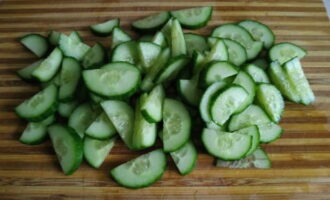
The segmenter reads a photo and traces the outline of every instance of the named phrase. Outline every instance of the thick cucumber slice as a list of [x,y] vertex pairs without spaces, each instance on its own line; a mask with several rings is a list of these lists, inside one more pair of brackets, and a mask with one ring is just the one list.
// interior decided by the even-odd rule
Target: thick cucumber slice
[[147,71],[156,61],[161,51],[161,47],[151,42],[139,42],[137,46],[137,49],[139,57],[140,62],[143,68]]
[[83,71],[83,77],[86,85],[89,90],[101,96],[107,97],[118,98],[123,98],[128,97],[135,93],[140,83],[141,75],[138,69],[133,65],[128,63],[122,62],[115,62],[108,64],[99,69],[87,70]]
[[113,30],[112,36],[111,47],[113,49],[118,45],[124,42],[126,42],[132,40],[132,38],[125,32],[120,28],[119,27],[115,27]]
[[290,82],[287,75],[284,70],[279,63],[279,62],[276,61],[271,63],[269,69],[268,68],[268,73],[271,79],[274,84],[288,100],[298,103],[302,100],[301,99],[294,86],[293,83]]
[[240,86],[236,85],[233,85],[225,90],[220,92],[220,94],[214,99],[212,104],[210,107],[210,111],[212,119],[214,122],[222,126],[230,117],[232,115],[241,111],[242,110],[239,110],[242,104],[246,103],[248,99],[248,94],[245,89]]
[[75,100],[67,102],[61,102],[59,103],[57,111],[58,111],[59,115],[63,117],[68,118],[74,110],[79,104],[79,102]]
[[133,149],[132,140],[133,131],[134,125],[134,112],[132,108],[126,103],[122,101],[113,100],[109,100],[107,101],[102,101],[101,105],[103,109],[119,134],[121,138],[124,142],[128,148]]
[[251,148],[252,140],[252,136],[246,134],[242,134],[233,132],[234,133],[226,132],[222,132],[210,129],[205,129],[204,127],[202,134],[202,140],[203,144],[208,152],[209,153],[214,156],[221,159],[226,160],[235,160],[243,158],[250,149]]
[[226,161],[219,159],[216,160],[216,166],[218,167],[231,168],[235,169],[240,168],[257,168],[266,169],[271,168],[271,162],[268,156],[265,151],[264,151],[260,148],[258,148],[250,155],[246,157],[236,161]]
[[54,45],[52,46],[57,46],[59,44],[59,40],[61,33],[53,30],[51,30],[48,35],[48,40],[49,44]]
[[315,97],[313,92],[308,82],[307,78],[306,78],[299,59],[298,58],[294,58],[284,64],[284,70],[287,76],[289,81],[293,86],[297,92],[301,99],[301,101],[304,105],[308,105],[314,102],[315,101]]
[[104,64],[106,59],[106,52],[104,47],[100,43],[96,43],[93,47],[88,50],[84,56],[82,62],[82,66],[86,69],[92,68],[96,68]]
[[85,132],[86,135],[92,138],[101,140],[108,139],[112,137],[116,134],[116,130],[113,124],[108,117],[105,112],[102,112],[88,127]]
[[139,56],[137,50],[137,43],[134,41],[128,41],[120,44],[113,50],[112,59],[111,57],[112,62],[119,62],[117,61],[127,62],[133,64],[138,64],[139,58]]
[[69,38],[73,40],[78,42],[82,42],[82,39],[80,35],[77,31],[74,31],[70,33]]
[[102,140],[94,139],[89,137],[85,137],[83,145],[84,145],[84,156],[86,160],[91,166],[95,168],[99,168],[102,164],[110,152],[113,147],[115,143],[116,138]]
[[175,151],[170,153],[171,156],[175,163],[177,168],[182,176],[190,173],[194,168],[195,167],[198,155],[197,156],[197,151],[192,142],[190,141],[189,140],[186,144],[179,149]]
[[151,42],[152,42],[157,45],[161,46],[162,48],[166,46],[167,46],[167,42],[165,37],[163,33],[164,32],[158,31],[153,38]]
[[294,44],[286,42],[282,43],[279,43],[273,46],[269,51],[269,58],[273,61],[278,61],[280,64],[281,65],[290,60],[296,57],[301,58],[303,58],[308,53],[304,49]]
[[250,63],[253,64],[264,70],[267,70],[269,68],[269,64],[267,60],[268,59],[262,58],[258,58],[254,60]]
[[49,44],[47,38],[39,34],[30,34],[23,36],[20,40],[20,41],[22,44],[23,45],[32,52],[39,57],[42,57],[46,55],[49,49]]
[[170,17],[169,12],[163,12],[153,15],[137,20],[132,23],[132,27],[137,30],[147,32],[151,32],[157,30],[161,27],[168,21]]
[[32,76],[38,80],[42,82],[46,82],[52,79],[55,75],[59,69],[61,64],[63,55],[62,54],[61,50],[59,48],[55,48],[46,59],[44,59],[36,69],[32,72]]
[[187,54],[187,51],[186,44],[183,32],[180,24],[178,20],[176,19],[175,18],[172,22],[171,31],[171,51],[172,57],[174,57]]
[[33,122],[37,122],[41,120],[43,120],[51,115],[56,111],[57,107],[57,101],[58,91],[55,85],[50,85],[30,98],[30,99],[26,100],[15,108],[15,112],[16,112],[18,116],[29,121]]
[[118,166],[110,171],[111,175],[117,183],[125,187],[130,188],[137,188],[146,187],[152,184],[161,178],[165,170],[166,166],[166,156],[162,150],[158,149],[142,155],[132,160]]
[[83,141],[72,128],[58,124],[56,124],[48,127],[48,132],[50,137],[56,154],[60,163],[62,170],[66,176],[74,173],[79,167],[82,161],[83,157]]
[[153,89],[145,100],[140,103],[142,103],[141,108],[141,112],[143,116],[148,122],[153,123],[160,122],[162,119],[163,107],[163,103],[165,96],[165,92],[162,86],[163,85],[157,85],[157,86],[153,88]]
[[187,9],[185,9],[173,11],[170,12],[173,17],[177,18],[180,23],[186,28],[191,29],[197,29],[206,26],[206,25],[211,17],[212,13],[212,7],[210,6],[208,7],[199,7]]
[[109,20],[105,22],[98,24],[91,25],[90,28],[92,32],[93,33],[98,36],[107,36],[111,35],[112,32],[114,28],[119,26],[120,22],[121,21],[117,18],[115,19]]
[[274,86],[270,84],[259,84],[257,88],[257,93],[256,97],[259,104],[266,112],[271,119],[271,120],[275,122],[279,122],[280,119],[285,107],[284,101],[280,91]]
[[266,123],[258,125],[257,125],[259,130],[260,136],[260,142],[263,143],[268,143],[273,141],[279,138],[283,132],[283,130],[279,125],[272,122],[268,122],[270,123]]
[[38,61],[37,61],[28,66],[23,68],[18,71],[17,72],[18,76],[19,76],[23,79],[29,81],[33,80],[33,78],[32,74],[34,70],[38,68],[43,61],[43,59]]
[[73,58],[69,57],[65,57],[63,60],[60,75],[60,81],[59,96],[59,100],[63,102],[67,102],[72,100],[77,90],[77,89],[79,82],[81,71],[81,67],[78,61]]
[[244,105],[243,103],[239,109],[239,110],[243,110],[244,109],[253,102],[256,92],[256,85],[254,81],[249,74],[243,71],[240,71],[237,75],[233,83],[239,85],[245,89],[247,91],[248,95],[248,99]]
[[73,39],[72,38],[65,35],[66,34],[61,34],[59,42],[59,46],[61,50],[62,50],[64,55],[68,57],[72,57],[78,60],[80,62],[86,53],[90,48],[89,46],[85,44],[80,41]]
[[267,49],[269,49],[273,44],[275,40],[275,36],[271,29],[267,26],[264,24],[257,21],[251,20],[245,20],[240,22],[239,21],[238,25],[243,27],[244,28],[250,33],[254,40],[263,42],[263,46]]
[[80,105],[73,111],[68,120],[68,126],[69,126],[74,129],[81,138],[83,138],[85,134],[86,129],[88,128],[90,124],[94,121],[98,114],[92,108],[89,103],[85,103]]
[[190,80],[179,80],[178,84],[178,88],[179,92],[185,101],[189,103],[190,105],[197,106],[199,105],[201,97],[202,97],[202,92],[198,87],[198,82],[196,79],[198,78],[194,78]]
[[185,41],[187,50],[187,55],[191,57],[194,51],[204,52],[204,51],[208,50],[208,45],[206,40],[204,36],[196,34],[190,33],[185,33],[184,36]]
[[251,146],[249,150],[246,154],[245,156],[249,156],[250,155],[258,148],[260,140],[260,135],[259,130],[257,126],[254,125],[249,127],[241,129],[235,132],[236,133],[248,135],[252,137],[252,141]]
[[253,64],[247,64],[249,65],[245,66],[244,70],[251,76],[256,83],[270,83],[269,79],[267,75],[264,70],[263,70],[257,66]]
[[233,40],[227,39],[223,39],[224,42],[227,48],[228,54],[228,61],[236,65],[237,66],[239,66],[246,62],[247,58],[247,54],[245,48],[239,43]]
[[172,152],[177,150],[185,144],[188,140],[190,136],[191,126],[191,118],[188,111],[182,103],[178,101],[171,99],[167,98],[164,100],[163,117],[163,147],[165,152]]
[[137,102],[137,104],[135,108],[135,114],[134,129],[132,139],[132,143],[133,147],[135,150],[139,150],[147,148],[152,146],[155,144],[157,133],[157,124],[155,123],[149,123],[143,116],[141,112],[141,107],[148,98],[148,94],[144,93],[140,97]]
[[224,38],[231,39],[239,43],[246,49],[247,53],[247,57],[248,59],[252,59],[256,57],[260,52],[262,50],[263,44],[262,42],[258,41],[254,41],[250,34],[249,35],[248,31],[241,27],[235,24],[226,24],[220,26],[213,30],[212,35],[214,37],[219,37]]

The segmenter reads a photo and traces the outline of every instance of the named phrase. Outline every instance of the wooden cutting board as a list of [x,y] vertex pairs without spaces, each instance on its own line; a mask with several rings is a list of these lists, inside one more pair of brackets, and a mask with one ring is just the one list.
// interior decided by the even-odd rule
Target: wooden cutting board
[[[298,199],[330,199],[330,52],[330,26],[322,0],[238,0],[215,0],[211,1],[193,0],[188,1],[174,0],[169,1],[101,0],[78,1],[72,0],[2,0],[0,4],[0,199],[8,200],[21,199],[41,200],[48,199],[215,199]],[[17,70],[38,59],[19,44],[18,38],[28,33],[35,32],[43,34],[52,29],[68,33],[72,30],[78,30],[89,45],[100,39],[108,46],[110,38],[95,38],[88,30],[89,25],[109,19],[119,17],[124,28],[128,30],[130,21],[160,11],[184,8],[194,6],[214,6],[213,17],[208,26],[197,32],[207,35],[215,27],[221,24],[235,22],[245,19],[255,19],[267,24],[273,29],[277,37],[277,42],[289,41],[297,44],[308,50],[308,56],[303,59],[303,66],[318,100],[312,106],[305,106],[288,103],[281,125],[285,130],[282,138],[273,143],[264,146],[273,162],[273,168],[268,170],[250,169],[223,169],[212,166],[213,158],[200,148],[197,168],[189,175],[180,177],[171,161],[163,178],[151,187],[135,190],[122,188],[109,178],[108,173],[111,168],[134,157],[139,154],[127,150],[121,142],[117,144],[100,169],[92,169],[85,162],[73,176],[65,176],[61,172],[49,141],[37,146],[30,146],[19,143],[18,139],[25,125],[13,112],[14,107],[37,91],[38,88],[20,80],[15,74]]]

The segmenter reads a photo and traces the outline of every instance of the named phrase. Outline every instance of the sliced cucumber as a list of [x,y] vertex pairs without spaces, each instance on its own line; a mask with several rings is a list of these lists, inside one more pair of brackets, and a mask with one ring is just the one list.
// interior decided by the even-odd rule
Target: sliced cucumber
[[178,101],[171,99],[167,98],[164,100],[163,117],[163,139],[162,137],[164,150],[166,152],[172,152],[177,150],[185,144],[189,140],[191,128],[191,118],[188,111],[182,103]]
[[137,188],[146,187],[152,184],[162,177],[166,167],[166,156],[162,150],[158,149],[142,155],[132,160],[118,166],[110,171],[111,175],[117,183],[125,187],[130,188]]
[[33,78],[32,74],[34,70],[38,68],[43,61],[43,59],[41,60],[39,60],[26,67],[23,68],[18,71],[17,72],[18,76],[19,76],[23,79],[29,81],[33,80]]
[[256,83],[270,83],[269,79],[266,73],[265,72],[265,71],[253,64],[247,64],[249,65],[245,66],[244,70],[251,76]]
[[194,78],[190,80],[179,80],[178,84],[178,88],[179,92],[185,101],[194,106],[198,106],[199,105],[202,94],[202,92],[198,87],[198,82],[196,79],[198,78]]
[[186,44],[183,32],[180,24],[178,20],[176,19],[175,18],[172,22],[171,29],[171,51],[172,57],[174,57],[187,54],[187,51]]
[[168,45],[170,46],[172,42],[171,41],[171,36],[172,26],[173,18],[170,18],[167,22],[163,27],[161,30],[161,31],[163,34],[165,38]]
[[160,122],[162,119],[163,107],[163,103],[165,96],[165,92],[162,86],[163,85],[156,85],[158,86],[154,87],[145,100],[140,103],[142,103],[141,108],[141,112],[143,116],[148,122],[153,123]]
[[272,122],[268,122],[270,123],[266,123],[257,125],[259,130],[260,136],[260,142],[263,143],[268,143],[273,141],[279,138],[283,132],[283,130],[279,125]]
[[32,52],[39,57],[42,57],[46,55],[49,49],[49,44],[47,38],[39,34],[33,34],[35,33],[26,35],[20,39],[20,42],[28,49]]
[[188,141],[186,144],[179,149],[175,151],[170,153],[171,156],[175,163],[177,168],[182,176],[190,173],[194,168],[196,164],[197,158],[197,151],[195,147],[191,141]]
[[254,153],[254,151],[258,148],[260,140],[260,135],[259,130],[257,126],[253,125],[236,131],[235,133],[243,134],[248,135],[252,137],[252,141],[251,146],[249,150],[246,154],[245,156],[248,156]]
[[204,51],[208,50],[208,45],[206,40],[204,36],[196,34],[190,33],[185,33],[184,36],[185,41],[187,50],[187,55],[191,57],[194,51],[204,52]]
[[250,63],[253,64],[264,70],[267,70],[269,66],[269,64],[267,60],[268,59],[262,58],[258,58],[254,60]]
[[298,46],[294,44],[286,42],[282,43],[279,43],[273,46],[269,51],[269,58],[273,61],[278,61],[280,64],[281,65],[296,57],[301,58],[302,58],[307,54],[306,50],[305,50]]
[[50,137],[56,154],[60,163],[62,170],[66,176],[74,173],[79,167],[82,161],[83,157],[83,142],[82,140],[73,129],[69,128],[69,127],[58,124],[54,124],[48,128],[48,132]]
[[67,102],[61,102],[59,103],[57,111],[58,111],[59,115],[63,117],[68,118],[74,110],[79,104],[79,102],[75,100]]
[[115,19],[109,20],[105,22],[98,24],[91,25],[90,28],[92,32],[93,33],[98,36],[107,36],[111,35],[112,32],[114,28],[119,26],[120,22],[121,21],[117,18]]
[[72,57],[78,60],[80,62],[86,53],[90,48],[89,46],[85,44],[80,41],[73,39],[72,38],[65,35],[66,34],[61,34],[59,42],[59,46],[65,56]]
[[211,121],[206,123],[207,129],[210,129],[218,131],[225,131],[225,126],[221,126]]
[[133,64],[138,64],[139,58],[139,56],[137,50],[137,43],[134,41],[127,41],[129,42],[124,42],[118,45],[113,51],[112,58],[111,57],[112,62],[119,62],[117,61],[127,62]]
[[84,56],[82,62],[82,66],[86,69],[92,68],[96,68],[104,64],[106,59],[106,52],[104,47],[100,43],[96,43],[93,47],[88,50]]
[[59,44],[59,40],[61,33],[53,30],[51,30],[48,35],[48,41],[51,45],[56,46]]
[[164,32],[158,31],[153,38],[151,42],[152,42],[157,45],[161,46],[162,48],[166,46],[167,46],[166,38],[165,37],[163,33]]
[[112,36],[111,47],[113,49],[118,45],[124,42],[131,41],[132,39],[128,34],[118,27],[115,27],[113,30]]
[[72,100],[78,87],[81,71],[81,67],[79,63],[76,59],[69,57],[65,57],[63,60],[60,75],[60,81],[59,96],[59,100],[63,102],[67,102]]
[[198,7],[173,11],[170,12],[173,17],[177,18],[180,23],[186,28],[191,29],[197,29],[206,26],[208,22],[212,15],[212,7],[210,6],[206,7]]
[[140,62],[143,68],[147,71],[156,61],[161,51],[161,47],[151,42],[139,42],[137,46],[138,53]]
[[116,130],[113,124],[108,117],[105,112],[102,112],[88,127],[85,132],[86,135],[92,138],[101,140],[108,139],[112,137],[116,134]]
[[168,20],[170,17],[169,13],[167,12],[162,12],[137,20],[132,23],[132,27],[137,30],[147,32],[151,32],[156,30],[163,26]]
[[51,85],[55,85],[57,87],[61,86],[60,85],[60,80],[61,82],[60,77],[60,73],[57,73],[52,79],[46,82],[41,82],[41,88],[43,88],[43,89]]
[[203,67],[209,63],[211,62],[218,61],[227,61],[228,59],[228,53],[227,48],[223,40],[220,39],[219,38],[211,48],[210,52],[206,54],[204,61],[203,59],[202,67]]
[[82,42],[82,39],[80,35],[77,31],[74,31],[70,33],[69,38],[77,42]]
[[248,95],[248,99],[244,105],[243,103],[239,109],[239,110],[243,110],[244,109],[253,102],[256,92],[256,85],[254,81],[249,74],[243,71],[240,71],[237,75],[233,83],[239,85],[245,89],[247,91]]

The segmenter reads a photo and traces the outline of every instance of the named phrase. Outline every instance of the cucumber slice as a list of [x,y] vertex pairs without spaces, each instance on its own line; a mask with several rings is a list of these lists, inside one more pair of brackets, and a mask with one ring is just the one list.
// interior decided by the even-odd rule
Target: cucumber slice
[[260,140],[260,135],[259,130],[257,126],[253,125],[239,130],[234,133],[236,133],[248,135],[252,137],[252,141],[251,146],[249,150],[246,154],[245,156],[248,156],[254,153],[254,151],[258,148]]
[[234,169],[245,168],[257,168],[266,169],[271,168],[271,162],[265,151],[264,151],[260,148],[259,148],[255,150],[254,153],[246,157],[236,161],[226,161],[219,159],[216,160],[216,166],[219,167],[230,168]]
[[74,110],[79,104],[79,102],[75,100],[67,102],[61,102],[59,103],[57,111],[58,111],[59,115],[63,117],[68,118]]
[[18,76],[19,76],[23,79],[28,81],[32,81],[33,79],[32,74],[34,70],[38,68],[43,61],[43,59],[38,61],[37,61],[28,66],[23,68],[18,71],[17,72]]
[[157,127],[156,123],[149,123],[143,116],[141,112],[141,108],[144,103],[148,98],[148,94],[144,93],[140,97],[137,102],[137,104],[135,108],[135,114],[134,129],[132,139],[132,143],[133,147],[135,150],[139,150],[147,148],[152,146],[155,144],[157,132]]
[[54,124],[48,128],[48,132],[56,154],[60,163],[61,168],[65,175],[69,175],[74,173],[79,167],[82,161],[83,157],[83,142],[81,138],[77,134],[74,130],[66,126],[58,124]]
[[116,134],[116,130],[113,124],[108,117],[105,112],[102,112],[88,127],[85,132],[86,135],[90,137],[95,139],[102,140],[108,139],[112,137]]
[[46,59],[44,59],[36,69],[32,72],[32,76],[38,80],[42,82],[46,82],[52,79],[55,75],[59,69],[62,61],[63,56],[61,51],[59,48],[55,48]]
[[48,40],[49,44],[54,45],[52,46],[57,46],[59,44],[59,40],[61,33],[53,30],[51,30],[48,35]]
[[243,71],[240,71],[237,75],[233,83],[238,85],[242,87],[247,91],[248,95],[248,99],[244,105],[243,103],[239,109],[239,110],[243,110],[244,109],[253,102],[256,92],[256,85],[254,81],[249,74]]
[[172,152],[177,150],[185,144],[189,140],[191,128],[191,118],[188,111],[182,103],[178,101],[171,99],[167,98],[164,100],[163,117],[163,147],[165,152]]
[[87,70],[83,71],[83,77],[86,85],[89,90],[101,96],[115,98],[125,98],[130,96],[135,93],[139,85],[141,77],[139,70],[135,66],[128,63],[122,62],[114,62],[103,66],[102,68],[98,69]]
[[69,57],[65,57],[63,60],[60,75],[60,81],[59,96],[59,100],[63,102],[67,102],[72,100],[77,89],[79,82],[81,71],[81,67],[78,61],[73,58]]
[[187,54],[190,58],[191,57],[194,51],[204,52],[204,51],[208,50],[208,45],[206,40],[204,36],[192,33],[185,33],[184,36],[185,42],[186,44]]
[[113,30],[112,36],[111,47],[113,49],[118,45],[124,42],[131,41],[132,39],[127,33],[120,28],[119,27],[115,27]]
[[232,85],[234,86],[231,86],[225,90],[220,92],[220,93],[213,101],[210,107],[210,111],[212,119],[214,122],[222,126],[230,117],[232,115],[241,111],[240,108],[241,104],[245,104],[248,99],[248,94],[245,89],[240,86],[236,85]]
[[214,61],[227,61],[228,59],[228,53],[227,48],[223,40],[222,39],[218,39],[213,46],[212,46],[210,51],[206,56],[203,62],[202,67],[203,67],[207,64]]
[[161,51],[161,47],[151,42],[139,42],[137,46],[137,49],[139,57],[140,62],[143,68],[147,71],[156,61]]
[[115,19],[109,20],[99,24],[95,24],[90,26],[90,31],[91,29],[92,33],[98,36],[107,36],[111,35],[112,32],[114,28],[119,26],[120,22],[121,21],[117,18]]
[[190,141],[189,140],[186,144],[179,149],[175,151],[170,153],[171,156],[174,161],[177,168],[181,175],[185,175],[190,173],[194,168],[195,167],[198,155],[197,156],[197,151],[192,142]]
[[181,95],[185,101],[189,103],[190,105],[197,106],[199,105],[202,94],[202,92],[198,87],[198,83],[197,78],[194,78],[190,80],[179,80],[178,85],[178,90]]
[[116,130],[119,134],[121,138],[129,149],[133,149],[132,140],[133,131],[134,125],[134,112],[132,108],[126,103],[121,101],[113,100],[107,100],[109,101],[104,101],[100,104],[110,120],[113,124]]
[[260,142],[263,143],[268,143],[273,141],[279,138],[283,132],[283,130],[279,125],[272,122],[268,123],[266,123],[258,125],[257,125],[259,130],[260,136]]
[[132,27],[137,30],[147,32],[152,32],[159,29],[161,27],[168,21],[170,17],[169,12],[162,12],[137,20],[132,23]]
[[256,57],[260,52],[262,50],[263,44],[262,42],[258,41],[254,41],[250,34],[249,34],[247,30],[246,30],[240,26],[235,24],[225,24],[220,26],[213,30],[212,35],[214,37],[219,37],[224,38],[231,39],[241,44],[246,50],[248,59],[252,59]]
[[268,73],[271,79],[274,84],[288,100],[298,103],[302,100],[301,99],[294,86],[289,80],[287,75],[284,70],[277,61],[270,63],[270,68],[268,69]]
[[89,137],[85,137],[83,145],[84,145],[84,156],[86,160],[91,166],[95,168],[99,168],[102,164],[110,152],[113,147],[115,143],[116,138],[102,140],[94,139]]
[[244,70],[251,76],[256,83],[270,83],[269,79],[267,75],[264,70],[263,70],[255,65],[251,64],[247,64],[249,65],[245,66]]
[[273,46],[269,51],[269,57],[272,61],[276,61],[277,60],[280,64],[281,65],[296,57],[299,58],[303,58],[308,53],[304,49],[294,44],[286,42],[282,43],[279,43]]
[[204,65],[205,55],[203,53],[196,51],[194,51],[192,56],[193,62],[192,60],[193,64],[193,73],[194,75],[198,75],[200,71],[201,71],[204,66],[202,65]]
[[206,7],[197,7],[188,9],[184,9],[180,10],[172,11],[170,13],[173,17],[177,18],[180,23],[186,28],[191,29],[197,29],[206,26],[212,15],[212,7],[210,6]]
[[157,86],[153,88],[153,89],[149,94],[147,98],[142,102],[141,108],[141,112],[143,116],[148,122],[153,123],[160,122],[162,119],[163,107],[163,103],[165,96],[165,92],[162,86],[163,85],[157,85]]
[[41,88],[43,88],[43,89],[51,85],[56,85],[54,86],[59,87],[60,85],[60,73],[57,73],[52,79],[46,82],[41,82]]
[[271,29],[266,25],[257,21],[251,20],[244,20],[240,22],[239,21],[238,25],[243,27],[244,28],[250,33],[254,40],[263,42],[263,44],[264,48],[269,49],[273,44],[275,40],[275,36]]
[[39,34],[34,34],[28,34],[24,36],[20,39],[21,44],[29,50],[39,57],[42,57],[46,55],[49,49],[49,44],[47,38]]
[[268,59],[262,58],[258,58],[254,60],[250,63],[253,64],[264,70],[267,70],[269,66],[269,64],[267,60]]
[[106,56],[106,52],[104,47],[100,43],[96,43],[93,47],[88,50],[84,56],[82,61],[82,65],[85,69],[96,68],[104,64],[105,64]]
[[57,86],[52,85],[47,87],[19,105],[15,108],[15,112],[16,112],[18,116],[29,121],[33,122],[37,122],[46,118],[53,114],[56,111],[57,107],[57,99],[58,91],[56,87]]
[[171,27],[171,51],[172,57],[174,57],[187,54],[187,51],[186,44],[183,32],[180,24],[178,20],[176,19],[175,18],[172,22]]
[[211,121],[206,123],[207,129],[210,129],[218,131],[225,131],[225,126],[221,126]]
[[284,110],[285,105],[284,102],[283,98],[279,90],[274,86],[270,84],[259,84],[257,88],[257,93],[256,97],[259,104],[266,112],[272,121],[277,122],[281,119],[281,116]]
[[129,42],[124,42],[118,45],[113,51],[112,58],[111,57],[112,62],[119,62],[117,61],[127,62],[133,64],[138,64],[139,58],[137,50],[137,43],[134,41],[127,41]]
[[74,31],[70,33],[69,38],[73,40],[78,42],[82,42],[82,39],[80,35],[77,31]]
[[78,60],[79,61],[83,60],[82,59],[86,53],[90,48],[89,46],[83,43],[82,42],[67,36],[65,34],[61,34],[59,42],[59,46],[61,50],[62,50],[64,55],[68,57],[72,57]]
[[118,166],[110,171],[110,174],[117,183],[125,187],[130,188],[137,188],[146,187],[152,184],[161,178],[165,170],[166,166],[166,156],[162,150],[158,149],[142,155],[136,158]]
[[153,38],[151,42],[152,42],[157,45],[161,46],[162,48],[166,46],[167,46],[166,38],[165,37],[163,33],[164,32],[158,31]]
[[161,31],[163,34],[165,38],[168,45],[170,46],[172,42],[171,43],[172,38],[171,40],[172,35],[171,37],[172,26],[173,18],[170,18],[167,22],[163,27],[161,30]]
[[225,160],[237,160],[243,158],[250,149],[251,148],[252,140],[252,136],[246,134],[242,134],[233,132],[234,133],[226,132],[222,132],[210,129],[205,129],[204,127],[202,134],[202,140],[203,144],[208,152],[210,154],[218,158]]
[[301,101],[304,105],[308,105],[314,102],[315,100],[315,96],[308,82],[307,78],[306,78],[299,59],[298,58],[294,58],[284,64],[284,70],[287,76],[289,81],[293,86],[297,92],[301,99]]

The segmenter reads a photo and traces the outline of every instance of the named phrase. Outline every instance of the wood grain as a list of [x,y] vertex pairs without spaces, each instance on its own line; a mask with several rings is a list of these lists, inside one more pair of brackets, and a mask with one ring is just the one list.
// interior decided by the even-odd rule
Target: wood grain
[[[0,4],[0,199],[10,200],[25,199],[37,200],[52,199],[196,199],[275,199],[279,200],[290,199],[320,199],[330,200],[330,30],[329,21],[322,0],[221,0],[192,0],[186,1],[180,0],[160,1],[146,0],[142,1],[130,0],[88,0],[84,1],[68,0],[2,0]],[[131,21],[140,17],[161,11],[196,6],[214,6],[214,13],[209,25],[196,32],[207,35],[212,29],[220,24],[234,22],[248,18],[262,21],[271,27],[277,35],[277,42],[291,41],[307,49],[309,54],[303,61],[304,69],[316,94],[317,102],[310,106],[305,106],[288,103],[281,124],[285,130],[283,137],[273,143],[264,146],[273,161],[273,168],[268,170],[234,170],[217,168],[212,165],[213,159],[200,147],[197,168],[189,176],[179,176],[171,160],[163,178],[151,187],[138,190],[131,190],[120,187],[108,176],[109,169],[139,154],[129,151],[119,141],[100,169],[96,170],[84,163],[73,176],[64,176],[60,170],[49,141],[37,146],[21,145],[17,140],[25,125],[13,112],[13,108],[23,100],[36,92],[38,88],[20,80],[15,74],[17,70],[36,60],[34,56],[24,49],[18,42],[18,38],[25,34],[32,32],[43,34],[52,29],[65,32],[75,29],[79,31],[89,45],[100,40],[109,47],[109,38],[97,38],[89,32],[88,25],[120,16],[123,27],[134,35],[129,26]]]

